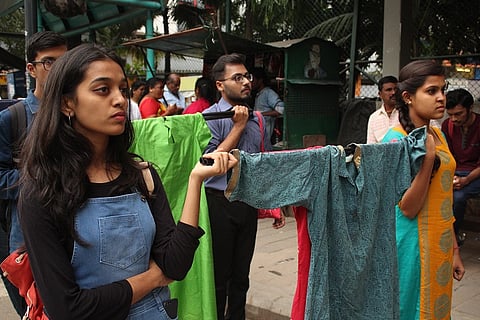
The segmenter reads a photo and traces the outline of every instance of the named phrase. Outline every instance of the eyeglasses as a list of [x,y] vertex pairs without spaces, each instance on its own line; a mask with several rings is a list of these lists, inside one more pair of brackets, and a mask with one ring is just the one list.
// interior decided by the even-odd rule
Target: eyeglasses
[[242,81],[245,79],[246,79],[251,82],[253,81],[253,75],[247,72],[248,73],[242,74],[235,74],[232,76],[228,78],[219,80],[217,81],[223,81],[232,80],[238,83],[244,82]]
[[53,64],[53,63],[57,60],[52,58],[48,58],[40,61],[31,61],[32,64],[42,64],[45,71],[49,71],[51,68]]

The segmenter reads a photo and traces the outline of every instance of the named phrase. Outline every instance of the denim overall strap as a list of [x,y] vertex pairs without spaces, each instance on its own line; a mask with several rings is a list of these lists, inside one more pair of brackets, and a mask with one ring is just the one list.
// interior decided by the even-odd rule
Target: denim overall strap
[[[149,266],[150,253],[156,230],[154,220],[146,200],[138,193],[129,194],[111,197],[91,198],[80,208],[75,219],[75,228],[80,238],[89,245],[82,246],[75,242],[71,261],[77,282],[81,288],[92,288],[122,280],[146,271]],[[170,319],[163,308],[162,301],[169,299],[169,292],[168,287],[162,287],[154,290],[141,300],[132,306],[128,319]]]

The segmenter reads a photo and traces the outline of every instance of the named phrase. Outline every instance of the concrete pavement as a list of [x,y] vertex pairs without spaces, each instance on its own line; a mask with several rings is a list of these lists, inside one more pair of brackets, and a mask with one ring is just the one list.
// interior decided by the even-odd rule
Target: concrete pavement
[[17,320],[20,318],[16,313],[10,301],[2,281],[0,279],[0,319],[5,320]]
[[[287,224],[283,229],[275,230],[271,227],[271,219],[259,220],[256,249],[251,268],[251,282],[247,300],[247,314],[249,320],[288,320],[292,301],[296,286],[297,255],[296,220],[291,217],[287,219]],[[454,280],[454,289],[452,307],[452,320],[480,320],[480,232],[467,232],[467,240],[460,250],[466,270],[464,278],[459,282]]]
[[[251,268],[251,282],[247,300],[247,319],[252,320],[285,320],[289,319],[291,305],[296,286],[297,266],[297,249],[296,226],[295,219],[287,216],[287,224],[284,228],[276,230],[271,227],[272,219],[264,219],[259,221],[256,249]],[[464,279],[460,282],[454,281],[452,320],[475,320],[480,318],[480,233],[467,232],[467,240],[461,250],[466,272]],[[0,282],[0,319],[5,320],[19,319],[14,312],[2,283]]]

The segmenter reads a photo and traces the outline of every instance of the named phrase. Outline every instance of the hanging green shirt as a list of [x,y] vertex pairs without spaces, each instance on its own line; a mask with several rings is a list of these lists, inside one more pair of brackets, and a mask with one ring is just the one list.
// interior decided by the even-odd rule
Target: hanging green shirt
[[[201,114],[153,118],[132,122],[135,132],[135,139],[130,151],[141,156],[147,161],[152,162],[158,171],[165,189],[175,221],[179,220],[181,215],[191,171],[201,156],[211,137],[210,131]],[[204,191],[202,190],[200,205],[199,226],[205,231],[205,235],[200,239],[200,244],[195,255],[192,267],[184,280],[172,283],[169,287],[172,297],[177,297],[179,301],[178,312],[178,318],[183,320],[216,319],[215,292],[213,272],[213,258],[211,248],[211,236],[208,209]]]

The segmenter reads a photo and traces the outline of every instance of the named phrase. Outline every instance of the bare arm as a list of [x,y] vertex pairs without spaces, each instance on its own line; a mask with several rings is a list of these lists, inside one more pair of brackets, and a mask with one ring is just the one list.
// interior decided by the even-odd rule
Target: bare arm
[[132,299],[131,304],[133,305],[144,297],[157,287],[166,286],[173,281],[165,276],[162,271],[153,260],[150,260],[149,266],[148,270],[140,274],[134,276],[130,278],[126,279],[130,285],[132,289]]
[[166,116],[178,114],[178,109],[176,105],[174,104],[169,104],[166,109],[162,116]]
[[199,226],[198,225],[201,186],[204,179],[213,176],[223,175],[224,174],[237,163],[237,161],[234,156],[226,152],[216,152],[207,154],[202,157],[210,158],[214,160],[213,166],[205,166],[199,163],[195,166],[190,175],[185,201],[180,221],[195,227]]
[[264,116],[278,117],[281,114],[277,111],[275,110],[271,110],[269,111],[264,111],[260,113]]
[[[180,221],[191,226],[198,227],[199,212],[201,187],[204,179],[216,175],[222,175],[226,173],[228,169],[232,168],[237,162],[234,156],[225,152],[217,152],[215,153],[206,154],[203,156],[214,160],[213,166],[205,166],[199,163],[195,166],[190,175],[186,197]],[[138,301],[154,289],[161,286],[165,286],[173,281],[166,277],[162,271],[152,259],[147,271],[127,279],[132,288],[133,295],[132,298],[132,304]]]
[[480,178],[480,167],[478,167],[473,170],[466,176],[465,177],[461,177],[455,176],[454,179],[454,184],[453,186],[455,190],[457,190],[461,189],[472,182],[473,181],[479,178]]
[[224,151],[228,152],[233,149],[237,147],[239,141],[243,133],[249,118],[248,107],[238,105],[233,107],[232,111],[235,111],[234,115],[232,119],[234,123],[233,128],[224,140],[218,145],[217,150],[220,151]]
[[411,184],[411,185],[404,194],[399,204],[399,206],[405,216],[411,219],[415,218],[423,206],[427,196],[434,162],[435,156],[435,142],[432,135],[428,134],[426,141],[426,145],[427,151],[421,167]]
[[453,276],[456,280],[460,281],[463,277],[465,273],[465,269],[460,254],[460,249],[457,242],[455,235],[453,238],[454,242],[453,251]]

